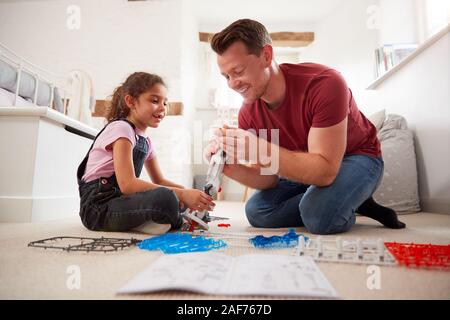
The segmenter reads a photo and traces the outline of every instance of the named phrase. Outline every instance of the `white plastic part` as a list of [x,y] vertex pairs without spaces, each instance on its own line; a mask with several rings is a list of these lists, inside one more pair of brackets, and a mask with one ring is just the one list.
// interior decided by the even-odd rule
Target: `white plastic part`
[[377,250],[380,263],[381,262],[384,260],[385,247],[384,243],[382,239],[378,239],[377,242]]
[[193,213],[187,211],[183,213],[183,216],[187,219],[193,221],[195,221],[202,229],[206,230],[210,229],[209,228],[208,224],[195,215],[195,212]]
[[320,258],[322,256],[323,252],[323,248],[322,237],[318,237],[317,240],[317,256]]
[[338,259],[341,258],[342,254],[342,240],[339,236],[336,240],[336,254]]
[[339,237],[325,237],[310,237],[305,246],[299,238],[299,244],[292,252],[294,255],[309,256],[318,261],[361,264],[386,265],[389,266],[398,264],[395,259],[385,247],[382,239],[342,239]]
[[299,242],[298,247],[299,251],[299,255],[303,255],[305,251],[306,244],[305,239],[303,236],[299,236]]
[[362,260],[363,256],[363,245],[361,239],[358,238],[356,241],[356,252],[358,259]]

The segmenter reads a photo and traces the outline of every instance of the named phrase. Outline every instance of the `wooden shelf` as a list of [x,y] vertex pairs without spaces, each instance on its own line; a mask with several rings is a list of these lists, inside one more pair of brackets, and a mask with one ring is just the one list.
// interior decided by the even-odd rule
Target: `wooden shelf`
[[[273,43],[273,47],[305,47],[314,41],[315,36],[314,32],[278,32],[274,33],[270,33]],[[213,37],[214,33],[199,32],[199,40],[202,42],[210,42],[211,38]]]
[[[106,100],[96,100],[95,110],[92,114],[93,117],[105,117],[107,111],[107,107],[108,103]],[[180,115],[184,114],[183,113],[183,107],[184,107],[182,102],[169,102],[169,106],[167,114],[167,116]]]
[[270,33],[273,42],[273,46],[278,47],[306,47],[314,41],[314,32],[279,32],[275,33]]

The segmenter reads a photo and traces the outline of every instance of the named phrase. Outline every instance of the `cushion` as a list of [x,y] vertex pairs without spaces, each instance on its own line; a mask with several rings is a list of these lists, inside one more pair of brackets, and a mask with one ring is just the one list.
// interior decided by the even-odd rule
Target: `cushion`
[[0,87],[9,91],[12,92],[14,91],[17,75],[17,73],[16,69],[7,63],[1,60],[0,61]]
[[[0,107],[10,107],[14,106],[15,96],[15,94],[7,90],[0,88]],[[18,97],[17,102],[17,106],[22,107],[29,106],[33,106],[33,103],[26,100],[19,96]]]
[[406,121],[404,118],[398,115],[388,115],[385,120],[378,134],[381,145],[382,152],[385,165],[383,178],[379,186],[373,196],[378,203],[391,208],[401,214],[420,211],[418,188],[417,171],[413,132],[407,128]]
[[380,131],[386,116],[385,113],[385,109],[383,109],[367,117],[370,122],[376,127],[377,132]]
[[55,110],[60,111],[58,112],[64,113],[64,107],[62,98],[60,92],[59,88],[55,87],[54,90],[54,106]]
[[[0,87],[10,92],[16,92],[17,72],[16,68],[5,62],[0,60]],[[19,96],[33,102],[36,83],[34,76],[27,71],[23,71],[21,74],[20,86],[19,91]],[[40,106],[49,106],[51,95],[51,88],[49,83],[41,80],[39,82],[37,99],[36,104]],[[63,113],[63,103],[58,89],[54,88],[54,95],[55,109]]]

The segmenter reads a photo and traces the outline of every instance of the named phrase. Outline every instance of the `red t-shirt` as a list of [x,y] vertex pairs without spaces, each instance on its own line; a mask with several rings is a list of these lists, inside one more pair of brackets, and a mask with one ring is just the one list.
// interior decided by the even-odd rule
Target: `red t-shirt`
[[243,104],[240,110],[238,120],[240,128],[245,130],[254,129],[258,135],[258,129],[267,129],[267,135],[270,140],[270,129],[279,129],[279,145],[287,150],[308,152],[308,134],[311,127],[321,128],[336,125],[348,115],[348,122],[346,155],[359,154],[380,157],[381,153],[380,145],[375,127],[359,110],[350,90],[341,74],[335,70],[323,65],[312,63],[303,63],[299,64],[281,64],[280,68],[286,80],[286,95],[281,105],[271,111],[264,101],[259,99],[252,104]]

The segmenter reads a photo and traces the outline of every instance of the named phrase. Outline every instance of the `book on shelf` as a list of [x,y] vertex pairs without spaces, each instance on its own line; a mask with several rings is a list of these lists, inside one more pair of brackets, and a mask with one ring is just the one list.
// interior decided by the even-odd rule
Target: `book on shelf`
[[414,51],[419,46],[416,44],[387,44],[375,50],[375,77],[377,78],[381,76],[395,66],[400,63],[403,59]]

